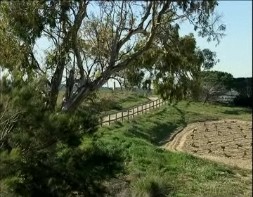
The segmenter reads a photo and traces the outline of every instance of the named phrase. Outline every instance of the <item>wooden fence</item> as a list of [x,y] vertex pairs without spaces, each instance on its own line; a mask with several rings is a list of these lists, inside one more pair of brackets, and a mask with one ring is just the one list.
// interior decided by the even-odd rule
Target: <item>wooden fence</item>
[[102,117],[101,116],[100,124],[101,122],[101,126],[106,125],[110,125],[115,122],[119,121],[123,122],[125,120],[129,120],[138,115],[142,114],[147,113],[153,109],[159,108],[160,107],[164,105],[164,104],[168,102],[161,99],[158,99],[141,105],[135,106],[134,106],[125,110],[120,111],[116,113],[114,113],[108,114]]

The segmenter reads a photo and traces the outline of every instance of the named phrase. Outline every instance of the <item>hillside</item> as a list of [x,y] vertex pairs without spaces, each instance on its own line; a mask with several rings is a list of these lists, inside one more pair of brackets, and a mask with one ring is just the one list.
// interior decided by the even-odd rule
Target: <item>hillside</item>
[[130,122],[122,124],[120,123],[110,127],[102,128],[96,133],[96,144],[103,147],[105,150],[116,151],[123,158],[124,170],[120,172],[116,178],[105,183],[111,193],[109,196],[192,196],[249,196],[251,192],[251,171],[225,165],[211,161],[202,159],[185,153],[171,152],[160,148],[165,143],[163,139],[167,139],[177,128],[183,127],[193,122],[210,120],[227,119],[233,119],[251,121],[251,111],[244,108],[234,108],[211,105],[203,105],[199,103],[190,103],[182,102],[175,106],[167,106],[148,114],[141,116]]

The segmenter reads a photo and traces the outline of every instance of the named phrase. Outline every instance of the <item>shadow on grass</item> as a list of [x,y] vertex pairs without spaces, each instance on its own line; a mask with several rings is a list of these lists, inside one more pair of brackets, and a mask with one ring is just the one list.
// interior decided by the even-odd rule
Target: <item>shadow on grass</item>
[[167,109],[164,109],[159,112],[155,114],[157,118],[156,120],[150,122],[152,126],[145,128],[141,127],[138,123],[138,122],[133,121],[132,124],[128,130],[127,135],[136,137],[144,139],[149,141],[155,145],[162,145],[166,143],[166,139],[170,139],[171,135],[176,129],[180,127],[181,128],[186,126],[187,125],[185,117],[185,113],[176,106],[172,106],[174,107],[180,116],[179,120],[177,120],[173,122],[167,122],[162,121],[160,120],[164,119],[164,114],[166,110]]
[[240,114],[238,110],[224,110],[226,111],[221,112],[225,114],[238,115]]
[[249,114],[253,112],[252,111],[251,109],[244,108],[246,109],[241,110],[235,109],[237,110],[226,110],[222,112],[223,114],[236,115],[237,115],[245,113]]
[[173,106],[174,110],[175,108],[176,110],[180,115],[181,120],[180,118],[180,124],[183,124],[181,125],[186,126],[187,125],[185,116],[185,112],[184,112],[176,106]]

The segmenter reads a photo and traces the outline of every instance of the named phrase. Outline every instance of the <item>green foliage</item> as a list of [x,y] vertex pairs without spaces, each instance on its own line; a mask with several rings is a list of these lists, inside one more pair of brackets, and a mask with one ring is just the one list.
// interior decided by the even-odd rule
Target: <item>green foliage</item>
[[[161,89],[165,93],[164,97],[178,98],[187,92],[189,78],[186,73],[191,72],[195,76],[199,72],[200,58],[197,53],[195,40],[191,35],[180,38],[178,32],[177,18],[186,17],[202,28],[198,30],[201,35],[219,41],[224,26],[216,32],[212,23],[209,19],[216,6],[216,1],[182,1],[170,3],[166,2],[138,2],[141,23],[133,11],[136,7],[133,3],[128,1],[106,3],[102,2],[95,3],[99,11],[92,13],[93,6],[91,2],[71,0],[73,1],[30,1],[0,2],[0,66],[8,70],[11,80],[11,85],[5,84],[5,97],[8,97],[8,108],[4,103],[0,108],[9,109],[1,113],[1,120],[0,180],[14,195],[29,196],[68,196],[75,195],[92,196],[101,190],[101,181],[111,176],[121,167],[118,162],[121,158],[118,149],[114,150],[93,143],[94,138],[91,134],[96,131],[98,122],[98,110],[93,105],[80,105],[107,81],[109,77],[131,65],[135,65],[137,69],[131,70],[129,81],[133,84],[139,84],[143,77],[142,68],[152,71],[155,64],[157,85],[160,79],[164,84]],[[62,113],[56,104],[60,94],[60,87],[67,77],[70,81],[70,68],[81,77],[76,81],[72,78],[73,86],[65,88],[72,95],[64,104],[62,109],[66,109],[69,113]],[[50,51],[41,50],[42,62],[36,59],[35,50],[39,38],[49,39]],[[93,78],[93,72],[97,69],[101,69],[101,73]],[[129,42],[136,37],[138,42]],[[181,93],[174,96],[173,91]],[[157,187],[163,189],[163,183]],[[146,17],[151,10],[151,17]],[[142,162],[146,159],[139,157]],[[123,146],[130,146],[128,142]]]
[[230,73],[228,73],[220,71],[203,71],[201,74],[201,78],[202,78],[204,82],[212,84],[210,85],[215,85],[220,83],[221,84],[227,89],[231,88],[232,87],[233,77]]
[[201,99],[205,102],[210,101],[216,101],[214,100],[218,98],[217,97],[225,93],[231,89],[232,87],[233,80],[233,76],[229,73],[218,71],[204,71],[200,73],[201,86],[201,90],[200,95]]
[[[39,82],[35,82],[18,89],[13,89],[10,101],[13,104],[8,107],[13,112],[1,115],[12,117],[15,110],[20,113],[12,128],[0,142],[1,147],[0,152],[0,182],[6,187],[5,191],[16,195],[27,196],[72,196],[75,192],[79,195],[99,195],[97,194],[105,191],[101,184],[102,180],[106,179],[114,174],[121,168],[120,161],[121,159],[118,152],[113,150],[107,150],[94,144],[92,134],[97,130],[98,120],[98,116],[95,112],[83,107],[80,108],[72,114],[60,112],[51,112],[47,110],[39,93]],[[83,145],[82,142],[87,143],[87,147]]]
[[200,75],[201,69],[210,69],[217,63],[216,54],[208,49],[199,50],[196,41],[192,33],[183,37],[179,37],[179,26],[177,25],[164,24],[159,31],[159,35],[157,38],[157,42],[153,44],[151,48],[145,52],[143,54],[140,58],[134,61],[134,64],[149,71],[153,77],[153,83],[156,93],[160,95],[165,99],[169,99],[171,102],[180,100],[190,96],[197,97],[200,87]]
[[211,70],[209,69],[213,68],[214,65],[220,61],[216,59],[216,53],[211,51],[208,49],[204,49],[200,52],[202,52],[201,55],[203,59],[202,62],[203,60],[203,64],[202,66],[204,70]]
[[[251,183],[251,179],[246,179],[245,175],[250,175],[252,172],[237,169],[206,160],[200,159],[190,155],[181,153],[168,152],[157,146],[166,142],[162,141],[166,139],[179,127],[194,122],[219,119],[239,119],[251,121],[251,111],[244,108],[235,108],[209,104],[203,105],[202,103],[190,102],[180,102],[175,106],[165,106],[159,110],[137,117],[137,119],[122,125],[114,125],[107,128],[101,128],[95,135],[98,144],[111,150],[119,150],[124,158],[124,162],[126,167],[126,173],[124,176],[130,183],[130,192],[129,196],[147,196],[151,196],[152,192],[157,192],[162,196],[173,196],[177,197],[182,196],[227,196],[250,195],[251,189],[248,187]],[[243,180],[235,174],[245,176]],[[122,187],[120,191],[129,189],[129,188]],[[108,187],[113,189],[115,185]],[[119,194],[118,191],[112,195]]]
[[[205,50],[197,55],[195,39],[191,35],[180,38],[178,31],[180,20],[188,20],[196,27],[195,29],[202,37],[219,42],[225,29],[224,25],[216,27],[219,17],[211,18],[217,5],[217,0],[197,1],[188,0],[176,2],[158,1],[141,1],[134,4],[130,1],[108,2],[72,1],[15,1],[11,2],[1,1],[0,6],[0,64],[9,71],[10,76],[17,81],[28,81],[37,77],[46,76],[48,86],[44,93],[48,103],[47,107],[54,111],[58,109],[57,98],[60,94],[59,87],[66,81],[71,81],[66,89],[66,93],[70,90],[70,98],[65,98],[69,101],[62,102],[62,110],[72,111],[77,109],[86,98],[100,87],[111,77],[124,70],[123,74],[130,86],[140,86],[144,76],[145,69],[151,72],[159,71],[155,74],[157,82],[163,81],[170,84],[176,92],[182,91],[184,95],[188,86],[183,85],[190,81],[186,73],[193,74],[192,78],[196,79],[196,74],[199,70],[195,64],[200,65],[200,59],[209,62],[203,66],[209,69],[212,65],[214,53]],[[48,49],[38,49],[42,59],[38,61],[35,48],[41,39],[46,40],[49,45]],[[173,80],[167,80],[163,78],[172,78],[182,83],[175,89]],[[164,96],[175,98],[171,92]],[[70,70],[74,71],[75,78],[70,74]],[[94,5],[99,12],[93,12]]]
[[[157,73],[155,80],[155,86],[158,93],[161,94],[164,99],[170,99],[170,101],[175,100],[179,100],[187,96],[191,90],[191,84],[195,82],[198,78],[198,74],[200,70],[202,63],[199,56],[198,50],[196,47],[196,43],[195,39],[192,34],[191,34],[181,38],[175,36],[175,40],[171,41],[163,41],[163,44],[166,50],[162,55],[160,62],[158,62],[156,67]],[[176,45],[175,50],[170,50],[170,45]]]
[[137,86],[139,88],[141,87],[141,83],[144,77],[144,72],[138,68],[134,67],[132,67],[128,68],[125,72],[124,77],[125,75],[125,83],[127,88],[134,88],[132,87]]
[[98,111],[103,112],[115,112],[121,110],[127,109],[127,108],[142,104],[149,101],[149,99],[148,98],[144,96],[142,92],[138,92],[130,91],[124,89],[123,91],[119,90],[116,90],[108,92],[101,90],[98,92],[98,96],[96,100],[93,104],[92,106],[93,108],[97,108]]
[[137,197],[158,197],[156,196],[162,197],[171,196],[173,191],[169,183],[169,180],[167,180],[161,176],[157,176],[149,176],[142,178],[135,183],[134,184],[132,191],[133,195]]

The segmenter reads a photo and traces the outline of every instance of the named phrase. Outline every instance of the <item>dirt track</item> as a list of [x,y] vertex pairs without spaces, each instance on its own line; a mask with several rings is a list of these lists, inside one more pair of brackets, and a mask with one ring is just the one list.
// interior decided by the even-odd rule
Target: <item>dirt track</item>
[[176,134],[174,138],[166,144],[165,144],[164,148],[169,150],[174,151],[186,152],[202,158],[208,159],[223,163],[229,165],[236,166],[240,168],[252,170],[252,123],[248,121],[232,120],[221,120],[219,121],[202,122],[194,123],[189,125],[180,132]]

